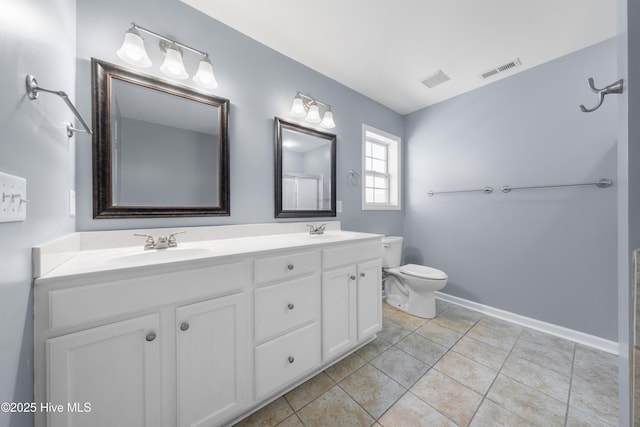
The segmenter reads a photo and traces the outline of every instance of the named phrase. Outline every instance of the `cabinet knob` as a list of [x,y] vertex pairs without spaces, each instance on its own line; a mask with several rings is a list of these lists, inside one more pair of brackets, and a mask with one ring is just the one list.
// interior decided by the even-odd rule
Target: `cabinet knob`
[[186,331],[188,330],[190,326],[188,322],[182,322],[180,326],[180,330],[182,331]]
[[350,278],[351,281],[356,280],[356,276],[355,275],[351,275]]
[[291,364],[294,363],[295,360],[293,356],[289,356],[288,358],[288,362]]
[[287,306],[289,310],[293,310],[294,309],[294,305],[293,303],[289,303]]
[[156,336],[157,336],[155,332],[151,331],[146,336],[146,341],[151,342],[155,340]]
[[292,264],[288,264],[287,267],[289,270],[293,270],[294,269],[294,265]]
[[367,275],[363,272],[361,272],[360,275],[360,277],[364,277],[363,278]]

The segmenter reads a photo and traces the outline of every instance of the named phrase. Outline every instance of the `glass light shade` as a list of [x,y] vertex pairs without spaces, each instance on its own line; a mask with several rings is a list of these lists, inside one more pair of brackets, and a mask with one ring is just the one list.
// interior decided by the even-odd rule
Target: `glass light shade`
[[137,30],[132,27],[126,32],[122,46],[117,52],[118,57],[124,61],[132,65],[145,68],[149,67],[152,65],[144,45],[144,41]]
[[324,114],[321,124],[322,127],[327,128],[333,128],[335,127],[335,123],[333,119],[333,115],[331,110],[327,110]]
[[299,117],[297,118],[303,117],[306,115],[306,111],[304,107],[303,100],[298,96],[296,96],[293,101],[292,107],[290,113],[291,117]]
[[307,122],[315,124],[316,123],[320,123],[321,119],[319,114],[319,110],[318,106],[314,103],[309,108],[308,115],[307,113],[306,120]]
[[212,65],[208,57],[206,56],[201,59],[196,74],[193,79],[196,84],[204,88],[213,89],[218,88],[218,83],[215,78]]
[[172,45],[167,48],[166,53],[165,59],[160,69],[164,74],[170,77],[178,79],[187,79],[188,77],[182,58],[182,54],[175,45]]

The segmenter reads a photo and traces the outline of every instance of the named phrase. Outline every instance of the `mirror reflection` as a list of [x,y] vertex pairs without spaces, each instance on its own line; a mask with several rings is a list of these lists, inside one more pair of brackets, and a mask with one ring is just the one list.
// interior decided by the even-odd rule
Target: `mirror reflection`
[[294,217],[335,216],[335,135],[308,128],[276,118],[275,120],[276,132],[276,217]]
[[98,128],[94,138],[94,218],[146,216],[162,216],[229,215],[227,124],[228,101],[181,86],[143,75],[94,59],[94,112],[98,117],[96,121]]

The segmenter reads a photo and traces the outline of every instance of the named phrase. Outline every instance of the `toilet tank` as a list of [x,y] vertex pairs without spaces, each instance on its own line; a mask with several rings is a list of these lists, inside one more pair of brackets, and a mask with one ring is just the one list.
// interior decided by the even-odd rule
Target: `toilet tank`
[[382,243],[382,268],[391,268],[401,266],[402,248],[403,238],[398,236],[387,236],[382,238],[381,245]]

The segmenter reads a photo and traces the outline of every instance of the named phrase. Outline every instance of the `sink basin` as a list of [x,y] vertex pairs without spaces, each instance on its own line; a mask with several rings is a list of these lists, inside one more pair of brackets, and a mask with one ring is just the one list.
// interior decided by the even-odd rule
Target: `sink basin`
[[183,260],[205,256],[211,252],[208,248],[188,248],[174,247],[176,248],[158,249],[142,250],[110,258],[108,262],[112,264],[129,265],[140,265],[150,263],[159,263]]

